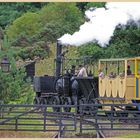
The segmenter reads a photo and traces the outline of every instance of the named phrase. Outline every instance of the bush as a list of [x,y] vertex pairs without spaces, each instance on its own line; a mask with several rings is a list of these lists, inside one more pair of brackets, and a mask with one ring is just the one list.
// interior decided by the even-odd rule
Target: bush
[[18,56],[24,60],[29,59],[33,60],[35,57],[40,57],[38,58],[43,59],[48,56],[48,52],[43,48],[39,46],[35,46],[37,47],[30,47],[22,49],[21,50],[18,55]]

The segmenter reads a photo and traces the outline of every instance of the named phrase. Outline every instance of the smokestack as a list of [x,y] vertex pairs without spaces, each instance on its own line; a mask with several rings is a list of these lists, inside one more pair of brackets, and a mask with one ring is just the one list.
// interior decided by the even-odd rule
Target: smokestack
[[55,76],[58,77],[60,76],[61,72],[61,59],[62,55],[61,57],[62,49],[62,45],[60,44],[60,40],[57,40],[56,51],[56,67]]

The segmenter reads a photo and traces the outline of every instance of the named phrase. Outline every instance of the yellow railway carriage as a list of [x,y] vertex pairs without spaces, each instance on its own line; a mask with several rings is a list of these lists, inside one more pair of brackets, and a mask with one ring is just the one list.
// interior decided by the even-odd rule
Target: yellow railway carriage
[[[100,97],[102,102],[105,103],[127,103],[131,102],[138,103],[140,102],[140,57],[134,57],[136,58],[117,59],[100,59],[99,62],[99,68],[104,74],[101,78],[99,75],[99,97]],[[140,108],[139,109],[140,111]]]

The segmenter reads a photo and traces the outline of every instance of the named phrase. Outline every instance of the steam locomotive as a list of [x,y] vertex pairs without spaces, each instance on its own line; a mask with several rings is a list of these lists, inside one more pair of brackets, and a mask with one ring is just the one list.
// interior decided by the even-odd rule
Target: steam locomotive
[[[74,68],[73,64],[72,67],[71,71],[68,71],[67,68],[64,74],[63,71],[64,60],[66,61],[64,57],[65,55],[68,51],[67,50],[62,52],[62,45],[61,45],[58,40],[56,48],[56,52],[55,67],[56,65],[55,71],[55,75],[53,76],[46,76],[34,77],[34,89],[36,93],[36,95],[34,99],[34,104],[43,104],[62,105],[77,105],[83,103],[89,103],[94,102],[93,98],[94,99],[98,97],[98,78],[95,78],[91,77],[91,70],[90,72],[90,76],[88,77],[83,78],[77,77],[74,76]],[[86,64],[93,59],[87,57],[81,60],[83,61],[80,63],[80,59],[75,59],[79,64]],[[63,108],[65,112],[70,112],[71,108],[69,107],[65,107]],[[61,109],[57,107],[55,107],[52,109],[56,112],[57,112]],[[80,81],[84,81],[84,85],[83,87],[83,82]],[[91,90],[92,88],[92,91],[88,91]]]

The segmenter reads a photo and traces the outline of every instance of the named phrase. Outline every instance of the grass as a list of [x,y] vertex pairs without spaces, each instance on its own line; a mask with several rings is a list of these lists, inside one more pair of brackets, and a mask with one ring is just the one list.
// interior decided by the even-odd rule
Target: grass
[[[125,138],[140,138],[140,134],[126,134],[128,135],[122,135],[118,137]],[[139,133],[138,131],[137,133]]]

